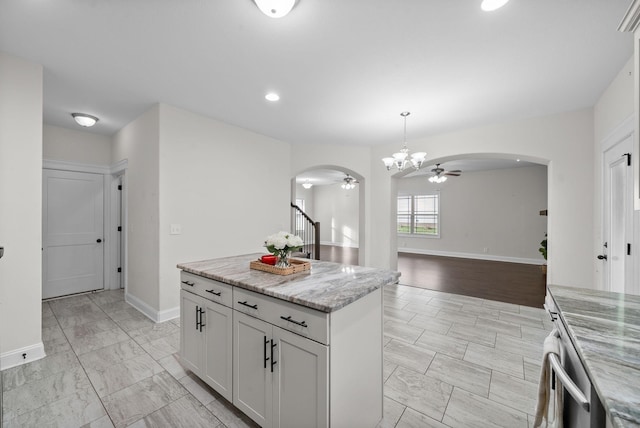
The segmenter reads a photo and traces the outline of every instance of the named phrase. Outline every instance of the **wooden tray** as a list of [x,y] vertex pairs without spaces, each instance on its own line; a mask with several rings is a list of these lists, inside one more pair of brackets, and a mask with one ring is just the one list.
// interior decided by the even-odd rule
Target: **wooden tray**
[[277,267],[272,265],[266,264],[259,260],[255,260],[250,262],[250,268],[252,269],[259,270],[279,275],[289,275],[310,270],[311,266],[310,262],[297,259],[290,259],[291,266],[284,268]]

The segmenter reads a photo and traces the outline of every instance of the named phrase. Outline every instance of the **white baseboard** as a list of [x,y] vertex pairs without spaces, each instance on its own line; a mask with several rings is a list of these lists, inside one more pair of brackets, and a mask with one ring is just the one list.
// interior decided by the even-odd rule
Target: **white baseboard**
[[419,254],[439,256],[473,259],[506,262],[526,264],[539,265],[545,264],[544,260],[528,258],[523,258],[477,253],[465,253],[444,251],[409,248],[398,248],[398,253],[404,253]]
[[125,301],[131,305],[136,309],[153,321],[159,323],[167,321],[176,318],[180,317],[180,308],[178,307],[172,308],[167,310],[159,311],[156,310],[140,299],[133,295],[125,292]]
[[18,349],[4,353],[0,355],[0,370],[4,370],[41,359],[46,356],[43,343],[39,341],[39,343]]
[[158,318],[157,322],[163,322],[171,320],[177,318],[179,318],[180,314],[180,306],[161,311],[159,311],[157,316]]
[[340,243],[329,241],[321,241],[320,243],[321,245],[334,246],[348,248],[359,248],[359,245],[357,244],[350,244]]

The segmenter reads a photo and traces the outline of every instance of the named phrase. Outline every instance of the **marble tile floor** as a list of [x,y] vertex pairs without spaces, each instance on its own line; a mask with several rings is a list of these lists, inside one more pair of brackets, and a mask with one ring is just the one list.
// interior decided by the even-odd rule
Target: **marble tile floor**
[[[179,346],[179,319],[156,325],[125,302],[122,291],[117,290],[76,296],[42,303],[42,335],[47,358],[2,372],[4,389],[3,408],[4,427],[230,427],[253,427],[257,426],[191,373],[182,368],[177,357]],[[389,285],[384,290],[385,315],[384,332],[384,418],[378,427],[532,427],[543,340],[552,326],[543,310],[534,308],[400,285]]]

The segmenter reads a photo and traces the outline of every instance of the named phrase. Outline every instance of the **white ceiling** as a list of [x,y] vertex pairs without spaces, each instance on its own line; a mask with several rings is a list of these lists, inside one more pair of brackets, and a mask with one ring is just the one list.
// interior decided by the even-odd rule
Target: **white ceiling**
[[[291,143],[319,143],[371,145],[402,140],[402,110],[412,111],[408,121],[408,139],[458,129],[592,106],[632,54],[632,36],[615,31],[631,0],[512,0],[502,9],[489,13],[480,11],[480,0],[300,0],[287,18],[269,19],[249,0],[1,0],[0,5],[0,50],[44,65],[44,122],[72,128],[70,113],[78,111],[99,116],[100,122],[90,131],[110,135],[160,101]],[[263,100],[267,91],[277,91],[282,97],[277,104]]]

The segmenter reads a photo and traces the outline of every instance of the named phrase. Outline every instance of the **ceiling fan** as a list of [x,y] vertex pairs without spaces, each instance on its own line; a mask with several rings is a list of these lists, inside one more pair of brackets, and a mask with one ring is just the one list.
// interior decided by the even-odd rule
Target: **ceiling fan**
[[350,190],[355,188],[355,185],[359,183],[354,177],[352,177],[348,174],[346,174],[346,176],[343,180],[341,187],[346,190]]
[[447,176],[460,176],[462,172],[461,170],[452,170],[448,171],[440,167],[440,164],[436,164],[436,168],[432,169],[431,171],[433,174],[429,179],[430,182],[435,183],[442,183],[447,180]]

